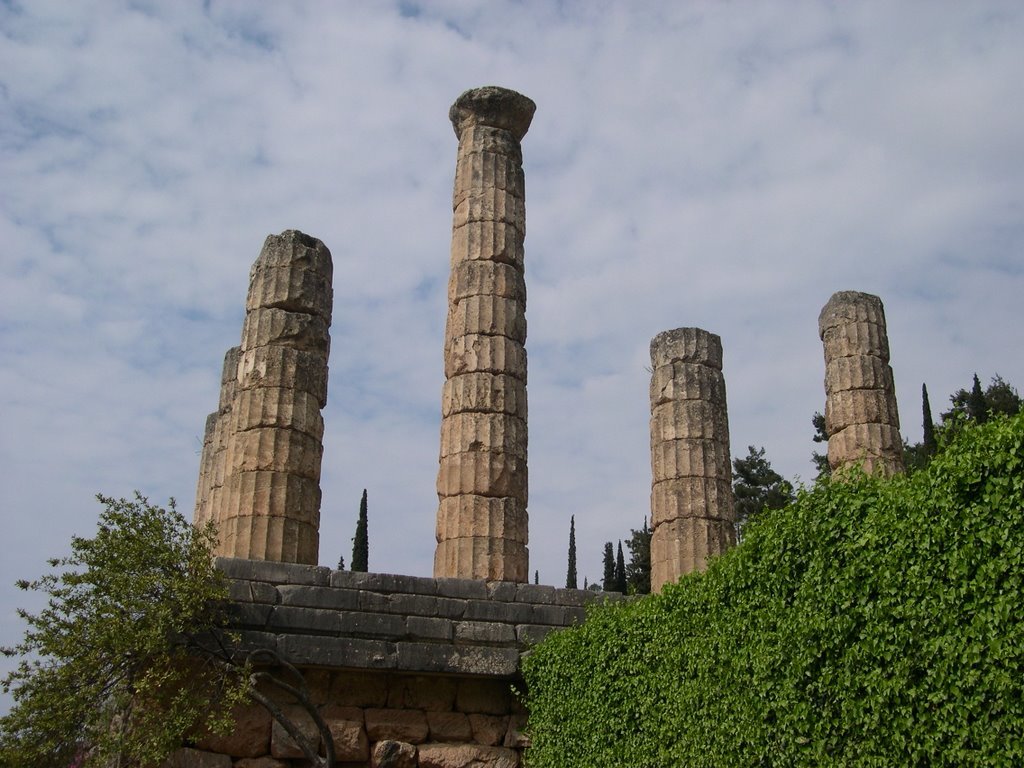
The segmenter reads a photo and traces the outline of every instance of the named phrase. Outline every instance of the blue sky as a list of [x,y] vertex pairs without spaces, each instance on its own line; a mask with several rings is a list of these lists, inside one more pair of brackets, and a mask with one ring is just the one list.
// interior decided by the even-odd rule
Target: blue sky
[[904,436],[920,440],[920,385],[927,382],[935,411],[976,372],[1024,386],[1024,223],[1024,8],[1018,2],[765,2],[759,3],[471,2],[11,2],[0,2],[0,390],[4,395],[0,453],[4,553],[0,561],[0,644],[14,643],[23,631],[14,607],[31,604],[12,582],[39,574],[74,534],[90,535],[99,509],[92,495],[141,492],[191,513],[205,416],[216,406],[222,355],[239,340],[249,268],[267,235],[296,227],[325,241],[335,257],[335,303],[322,487],[321,564],[349,556],[361,490],[369,489],[371,570],[427,575],[431,572],[452,185],[456,147],[447,108],[466,89],[491,83],[520,90],[539,105],[526,139],[531,562],[544,583],[563,584],[569,516],[575,514],[581,577],[600,578],[601,545],[642,525],[649,506],[648,343],[662,329],[696,325],[723,337],[733,456],[756,444],[785,476],[811,479],[811,414],[823,408],[823,358],[816,328],[817,313],[837,289],[875,292],[885,302]]

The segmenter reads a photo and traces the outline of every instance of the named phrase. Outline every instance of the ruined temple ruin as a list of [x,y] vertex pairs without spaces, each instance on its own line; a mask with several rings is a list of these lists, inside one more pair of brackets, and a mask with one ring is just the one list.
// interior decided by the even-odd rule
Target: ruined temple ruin
[[329,336],[333,299],[331,254],[321,241],[293,230],[267,238],[260,255],[252,267],[241,344],[226,354],[219,410],[208,419],[195,512],[196,523],[212,520],[219,530],[218,554],[232,557],[312,564],[318,561],[320,489],[323,425],[321,410],[326,404]]
[[[207,418],[196,498],[195,523],[214,522],[221,536],[218,565],[231,585],[231,627],[240,637],[240,650],[265,649],[297,667],[342,765],[400,768],[520,768],[523,764],[525,712],[511,691],[520,677],[520,656],[549,633],[582,621],[588,602],[624,599],[621,595],[528,584],[526,349],[524,254],[525,189],[520,145],[536,108],[531,100],[513,91],[488,86],[465,92],[449,112],[459,142],[453,198],[454,215],[445,343],[434,578],[336,571],[317,565],[322,444],[332,299],[330,251],[319,240],[292,230],[268,238],[252,270],[241,343],[225,355],[218,409]],[[697,327],[659,333],[651,342],[651,579],[654,592],[735,545],[729,430],[720,337]],[[852,465],[887,473],[900,471],[902,450],[882,303],[872,295],[843,291],[832,296],[818,320],[825,351],[829,460],[836,471]],[[237,728],[226,737],[202,737],[194,746],[179,750],[168,765],[225,768],[287,768],[307,765],[297,744],[263,707],[253,704],[236,710]],[[312,743],[323,744],[310,716],[286,697],[278,703]]]
[[824,345],[826,402],[825,411],[825,427],[828,438],[828,460],[834,474],[852,466],[860,466],[865,472],[891,474],[903,471],[903,442],[899,430],[899,418],[892,370],[889,364],[889,349],[883,304],[878,296],[851,291],[840,291],[832,296],[819,315],[819,334]]
[[521,582],[528,581],[527,497],[526,290],[524,277],[525,191],[520,143],[532,120],[536,105],[525,96],[506,89],[487,87],[464,92],[453,105],[449,115],[459,142],[453,196],[454,212],[444,354],[445,382],[442,397],[441,442],[437,483],[438,503],[434,576]]
[[656,593],[666,582],[674,582],[683,575],[704,568],[708,558],[735,546],[735,522],[731,481],[731,462],[725,384],[722,372],[722,345],[719,336],[698,328],[681,328],[657,334],[650,344],[652,375],[650,387],[652,488],[651,493],[651,588]]

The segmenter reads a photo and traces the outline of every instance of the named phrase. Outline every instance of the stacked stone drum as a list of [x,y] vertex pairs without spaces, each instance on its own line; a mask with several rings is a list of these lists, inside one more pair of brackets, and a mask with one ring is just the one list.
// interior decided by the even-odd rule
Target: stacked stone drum
[[819,333],[824,346],[826,403],[825,414],[829,464],[835,474],[857,465],[869,473],[879,472],[887,475],[903,471],[902,442],[892,369],[889,364],[889,349],[883,304],[878,296],[851,291],[834,293],[819,315]]
[[446,379],[442,396],[442,426],[437,489],[439,498],[434,576],[523,582],[528,580],[527,492],[526,293],[524,278],[525,190],[520,142],[531,122],[536,105],[528,98],[506,88],[486,87],[464,92],[450,109],[450,118],[459,141],[453,199],[454,213],[444,357]]
[[[331,254],[323,243],[296,230],[269,237],[252,269],[235,379],[222,385],[222,415],[216,422],[226,421],[222,482],[207,482],[211,492],[197,503],[196,521],[213,520],[219,529],[218,554],[248,559],[317,564],[323,424],[321,409],[326,405],[330,323],[333,299]],[[209,462],[216,476],[217,459]]]
[[731,486],[731,465],[725,385],[722,369],[722,347],[720,337],[698,328],[681,328],[660,333],[651,342],[652,378],[650,388],[651,414],[652,496],[651,582],[653,591],[689,572],[703,569],[709,556],[720,554],[735,544],[734,510]]

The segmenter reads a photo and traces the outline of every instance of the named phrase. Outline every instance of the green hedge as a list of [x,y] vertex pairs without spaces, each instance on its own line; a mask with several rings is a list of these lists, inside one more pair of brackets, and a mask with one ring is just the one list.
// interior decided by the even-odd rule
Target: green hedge
[[964,429],[923,472],[889,480],[860,476],[849,482],[825,482],[801,492],[794,503],[749,526],[741,546],[713,562],[707,573],[690,575],[656,595],[628,604],[596,608],[581,627],[550,636],[524,662],[532,744],[528,758],[531,768],[587,766],[1024,766],[1024,414]]

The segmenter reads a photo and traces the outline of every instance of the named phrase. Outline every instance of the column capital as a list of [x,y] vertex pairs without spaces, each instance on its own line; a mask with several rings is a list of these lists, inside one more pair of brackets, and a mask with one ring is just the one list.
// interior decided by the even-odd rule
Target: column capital
[[515,91],[495,86],[485,86],[479,88],[468,90],[458,97],[450,109],[449,116],[457,137],[461,138],[463,127],[470,125],[482,125],[508,130],[520,142],[529,128],[537,105],[529,98]]

